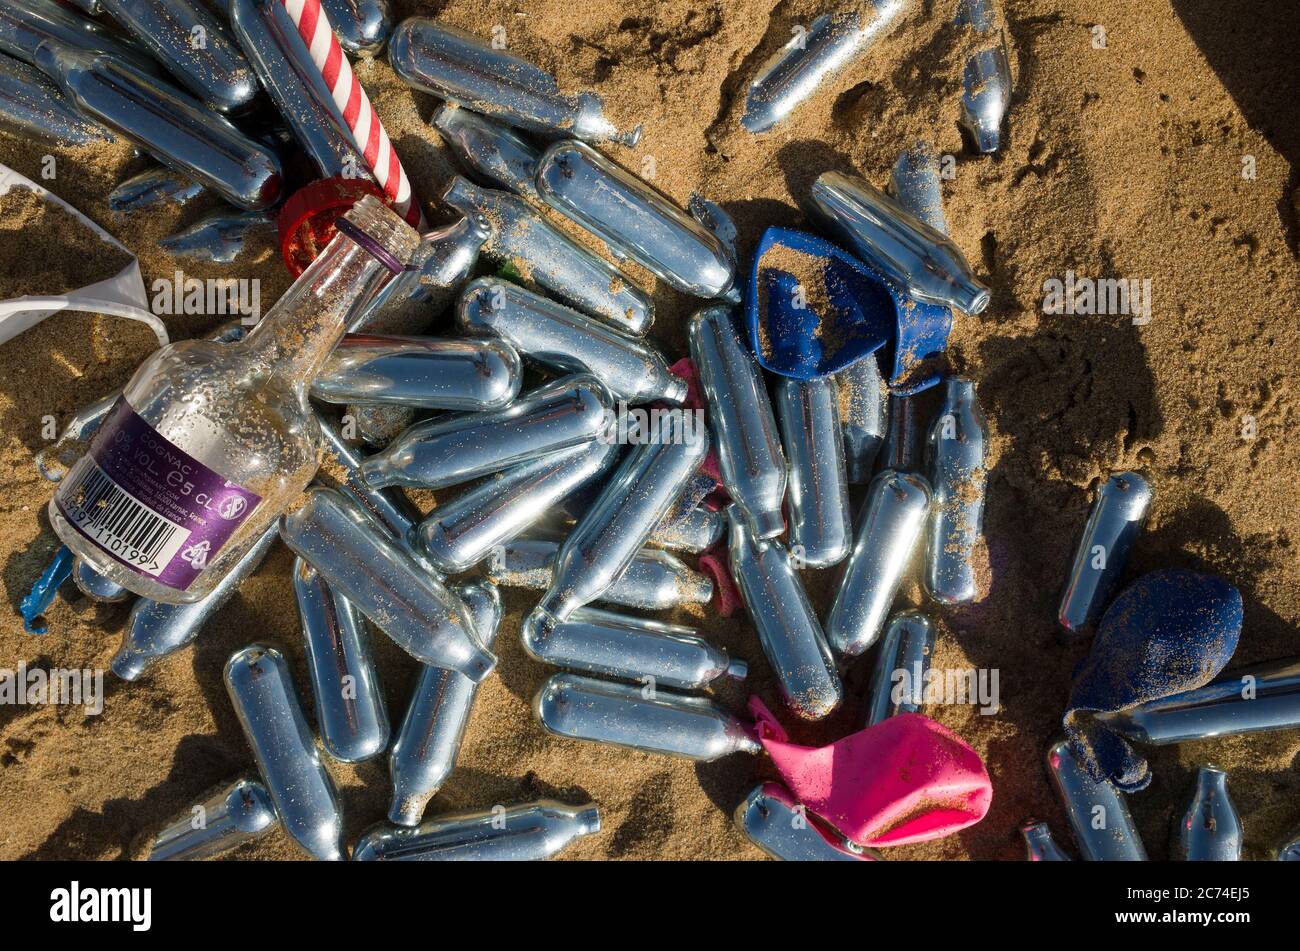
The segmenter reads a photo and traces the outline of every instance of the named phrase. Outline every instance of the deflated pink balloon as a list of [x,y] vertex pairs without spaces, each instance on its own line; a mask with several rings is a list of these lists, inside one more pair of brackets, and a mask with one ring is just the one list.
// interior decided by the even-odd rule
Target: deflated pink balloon
[[821,748],[806,747],[788,742],[788,735],[758,698],[750,699],[750,710],[755,716],[757,737],[771,757],[796,800],[858,845],[873,847],[900,845],[938,839],[973,825],[986,815],[992,800],[992,784],[979,754],[952,731],[923,715],[904,712]]
[[714,580],[715,606],[721,617],[731,617],[740,607],[742,602],[739,590],[731,574],[729,558],[724,540],[718,543],[706,553],[699,556],[698,563],[700,570],[708,574]]

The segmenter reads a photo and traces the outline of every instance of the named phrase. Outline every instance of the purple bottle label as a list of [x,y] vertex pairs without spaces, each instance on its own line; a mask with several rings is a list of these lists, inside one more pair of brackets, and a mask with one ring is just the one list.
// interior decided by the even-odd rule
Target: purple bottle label
[[185,591],[262,499],[259,495],[229,481],[164,438],[130,408],[124,399],[120,399],[99,428],[89,452],[70,470],[56,496],[57,507],[72,526],[107,554],[138,573],[177,590]]

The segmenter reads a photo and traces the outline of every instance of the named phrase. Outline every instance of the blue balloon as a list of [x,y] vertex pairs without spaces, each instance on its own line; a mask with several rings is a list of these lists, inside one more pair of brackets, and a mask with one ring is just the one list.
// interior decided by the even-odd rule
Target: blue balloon
[[1225,668],[1237,647],[1243,620],[1243,601],[1237,588],[1220,577],[1184,569],[1161,569],[1142,576],[1117,595],[1103,615],[1088,656],[1075,671],[1073,689],[1063,721],[1074,751],[1095,779],[1108,779],[1123,791],[1137,791],[1151,782],[1147,762],[1119,734],[1086,714],[1093,712],[1115,712],[1205,685]]
[[[877,351],[881,351],[881,366],[891,383],[900,382],[921,361],[944,350],[951,327],[951,313],[947,308],[913,301],[905,290],[871,266],[817,235],[774,226],[764,232],[753,259],[744,314],[752,346],[761,365],[774,373],[804,380],[833,373]],[[772,252],[780,248],[810,259],[810,269],[818,268],[819,288],[800,286],[810,278],[774,265]],[[907,392],[917,392],[939,380],[937,371],[908,379]]]

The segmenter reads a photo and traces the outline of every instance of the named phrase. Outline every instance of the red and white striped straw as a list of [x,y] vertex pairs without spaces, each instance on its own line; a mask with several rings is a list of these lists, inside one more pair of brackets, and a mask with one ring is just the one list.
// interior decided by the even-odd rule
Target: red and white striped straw
[[363,88],[355,76],[319,0],[281,0],[307,47],[311,59],[320,72],[353,137],[354,141],[396,210],[411,224],[423,231],[427,223],[412,191],[405,171]]

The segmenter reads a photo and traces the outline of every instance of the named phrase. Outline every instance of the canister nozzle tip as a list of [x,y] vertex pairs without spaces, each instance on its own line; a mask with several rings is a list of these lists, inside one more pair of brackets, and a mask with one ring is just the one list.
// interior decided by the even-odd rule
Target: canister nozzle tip
[[577,822],[582,830],[582,833],[587,835],[594,834],[600,831],[601,823],[598,809],[594,805],[583,809],[579,812],[576,818]]
[[752,525],[756,539],[767,539],[779,536],[785,529],[785,520],[781,511],[778,509],[766,511],[757,511],[752,513]]
[[675,377],[665,388],[663,395],[664,400],[671,403],[679,405],[685,401],[688,395],[689,390],[687,382],[680,378]]
[[419,825],[423,816],[423,809],[408,800],[395,797],[390,807],[388,814],[388,819],[396,825],[406,827],[414,827]]
[[146,664],[140,655],[130,651],[122,650],[114,657],[110,665],[112,671],[120,678],[129,682],[134,682],[142,675],[146,668]]
[[976,315],[984,311],[990,302],[991,296],[989,289],[973,281],[969,293],[962,309],[968,314]]

